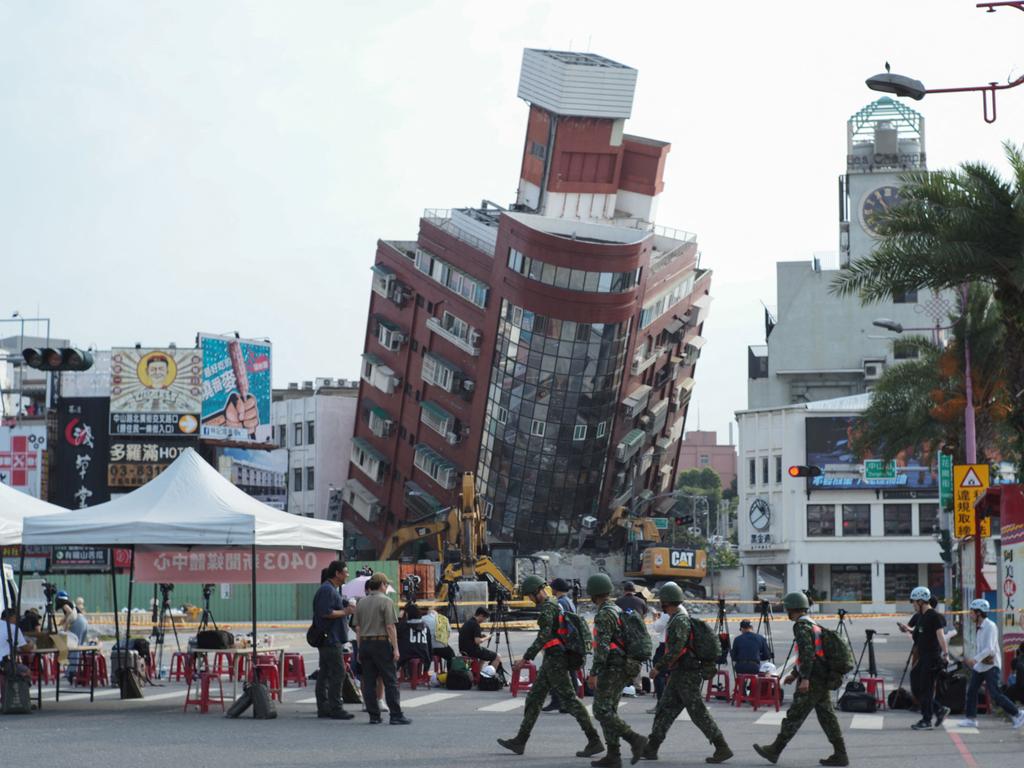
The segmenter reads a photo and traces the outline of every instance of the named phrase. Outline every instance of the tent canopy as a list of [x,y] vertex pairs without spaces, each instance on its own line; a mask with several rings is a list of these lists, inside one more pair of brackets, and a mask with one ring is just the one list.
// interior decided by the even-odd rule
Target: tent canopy
[[8,486],[0,482],[0,546],[9,546],[20,545],[22,541],[23,524],[25,519],[38,516],[49,515],[68,511],[62,507],[42,501]]
[[342,523],[311,519],[278,510],[256,500],[235,486],[207,463],[192,449],[187,449],[163,472],[140,488],[123,497],[86,509],[29,518],[25,522],[23,540],[25,544],[44,545],[90,544],[95,545],[229,546],[246,545],[264,547],[298,547],[339,551],[343,549]]

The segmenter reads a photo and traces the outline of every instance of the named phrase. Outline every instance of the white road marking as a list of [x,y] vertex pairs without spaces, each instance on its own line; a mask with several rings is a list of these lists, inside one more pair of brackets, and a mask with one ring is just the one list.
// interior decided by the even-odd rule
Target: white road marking
[[315,704],[317,700],[315,696],[298,700],[292,703],[301,704]]
[[525,697],[515,697],[479,708],[478,711],[485,712],[506,712],[523,707],[525,703]]
[[[183,698],[186,692],[183,688],[182,690],[162,693],[153,695],[145,694],[145,697],[141,699],[130,699],[125,701],[144,703],[148,701],[156,701],[174,698]],[[231,701],[225,697],[225,703]],[[210,706],[215,706],[212,702]]]
[[[88,689],[75,688],[70,692],[66,689],[61,689],[62,696],[66,696],[68,701],[84,696],[88,697]],[[94,693],[95,698],[100,698],[120,695],[120,690],[117,688],[97,688]],[[43,688],[43,701],[55,701],[55,689],[49,689]]]
[[418,707],[443,701],[463,695],[459,693],[443,693],[439,692],[401,700],[402,709]]
[[960,727],[956,721],[948,718],[942,722],[945,730],[951,733],[970,735],[976,735],[980,733],[977,727]]
[[688,710],[684,709],[676,719],[678,721],[690,722],[691,720]]
[[864,714],[855,714],[852,719],[850,729],[873,730],[882,730],[884,723],[884,716],[880,715]]
[[785,716],[785,712],[779,711],[768,711],[763,714],[755,721],[754,725],[768,725],[773,726],[781,724]]

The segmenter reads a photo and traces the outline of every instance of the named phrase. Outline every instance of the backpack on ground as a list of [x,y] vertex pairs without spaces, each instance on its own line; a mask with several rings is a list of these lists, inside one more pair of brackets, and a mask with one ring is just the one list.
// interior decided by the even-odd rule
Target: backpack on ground
[[620,641],[627,659],[640,662],[647,662],[651,657],[653,648],[650,634],[642,617],[634,611],[620,612],[619,618],[620,632]]
[[558,628],[565,631],[560,634],[569,669],[577,669],[583,666],[586,656],[592,653],[592,632],[588,622],[577,614],[563,611],[560,615]]
[[496,674],[492,677],[481,676],[477,688],[481,691],[499,691],[503,688],[503,684],[500,678]]
[[253,708],[253,718],[264,720],[277,718],[278,714],[268,686],[262,682],[255,682],[248,685]]
[[875,713],[877,704],[875,696],[864,691],[848,690],[839,698],[838,705],[840,710],[845,712],[864,713]]
[[3,701],[1,710],[3,714],[30,714],[32,710],[31,693],[31,678],[17,673],[11,675],[10,670],[5,670],[7,673],[4,680]]
[[834,630],[818,626],[821,632],[822,646],[825,656],[825,667],[830,676],[842,677],[854,669],[855,664],[853,652],[847,639]]

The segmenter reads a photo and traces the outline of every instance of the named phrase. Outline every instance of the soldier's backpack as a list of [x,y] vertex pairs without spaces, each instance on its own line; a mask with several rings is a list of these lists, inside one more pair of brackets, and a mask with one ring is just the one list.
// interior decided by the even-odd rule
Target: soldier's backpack
[[854,669],[855,664],[853,652],[847,639],[831,629],[820,627],[822,639],[822,646],[825,656],[825,665],[830,677],[842,677]]
[[563,645],[567,663],[570,669],[577,669],[583,666],[586,656],[592,653],[592,631],[587,621],[575,613],[560,611],[558,633]]
[[627,659],[646,663],[651,657],[652,651],[652,641],[646,625],[641,615],[633,611],[620,612],[619,620],[620,630],[620,641]]
[[690,617],[691,633],[688,648],[699,662],[714,664],[720,655],[721,648],[718,636],[707,623],[699,619]]

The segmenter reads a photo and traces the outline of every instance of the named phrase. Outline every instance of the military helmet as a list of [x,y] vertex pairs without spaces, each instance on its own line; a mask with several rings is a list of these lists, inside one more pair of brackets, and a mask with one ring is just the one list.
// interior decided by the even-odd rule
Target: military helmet
[[536,594],[540,589],[546,586],[544,581],[540,576],[534,575],[530,575],[524,579],[520,586],[521,595],[527,596]]
[[610,595],[613,590],[613,585],[611,580],[605,573],[598,573],[589,577],[587,584],[587,593],[592,596]]
[[803,592],[795,591],[786,594],[783,599],[784,608],[788,611],[793,610],[807,610],[810,606],[808,598]]
[[681,603],[684,598],[683,592],[679,585],[674,582],[667,582],[659,588],[658,597],[659,600],[666,603]]

